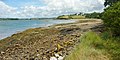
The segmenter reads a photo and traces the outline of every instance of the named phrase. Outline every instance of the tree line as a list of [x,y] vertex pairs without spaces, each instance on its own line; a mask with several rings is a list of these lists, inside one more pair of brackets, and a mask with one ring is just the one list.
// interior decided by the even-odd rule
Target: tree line
[[109,7],[105,8],[103,13],[102,14],[102,19],[104,23],[104,24],[107,28],[112,34],[114,36],[120,36],[120,0],[105,0],[105,1],[104,5]]
[[120,0],[105,0],[104,5],[106,8],[105,7],[104,12],[99,13],[95,12],[92,13],[84,14],[86,18],[95,18],[102,19],[104,23],[105,27],[106,25],[107,30],[109,30],[112,34],[112,35],[116,36],[120,36]]

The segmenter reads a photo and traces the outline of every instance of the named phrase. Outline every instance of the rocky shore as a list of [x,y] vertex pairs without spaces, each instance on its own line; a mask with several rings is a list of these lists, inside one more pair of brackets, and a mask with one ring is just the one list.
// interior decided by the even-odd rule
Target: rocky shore
[[0,41],[0,60],[56,60],[54,59],[59,60],[63,60],[65,56],[67,56],[74,47],[79,42],[81,41],[79,40],[81,35],[90,30],[97,31],[101,32],[101,29],[100,29],[102,26],[102,21],[98,19],[82,19],[80,20],[75,21],[77,22],[65,24],[60,24],[47,27],[30,29],[27,30],[16,34],[14,34],[10,37],[4,39]]

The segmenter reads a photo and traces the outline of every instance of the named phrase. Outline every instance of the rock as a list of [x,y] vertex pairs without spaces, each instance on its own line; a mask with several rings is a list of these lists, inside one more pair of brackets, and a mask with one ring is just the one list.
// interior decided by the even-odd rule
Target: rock
[[38,57],[40,54],[37,54]]
[[39,58],[35,58],[34,60],[39,60]]
[[5,54],[6,53],[2,51],[1,54]]
[[57,58],[55,57],[51,57],[50,60],[57,60]]
[[42,60],[49,60],[45,57],[44,56]]
[[39,52],[39,49],[37,49],[37,52]]
[[29,60],[34,60],[34,58],[30,58]]
[[58,60],[63,60],[64,58],[65,57],[59,56]]
[[59,57],[59,54],[55,54],[55,57]]
[[57,50],[59,51],[63,49],[63,48],[59,43],[57,46]]
[[[63,55],[63,51],[59,51],[58,53],[60,57],[61,56]],[[64,49],[64,51],[65,51],[65,50]]]
[[49,50],[44,51],[47,53],[48,53],[51,51]]
[[16,44],[13,46],[18,47],[20,46],[20,44]]

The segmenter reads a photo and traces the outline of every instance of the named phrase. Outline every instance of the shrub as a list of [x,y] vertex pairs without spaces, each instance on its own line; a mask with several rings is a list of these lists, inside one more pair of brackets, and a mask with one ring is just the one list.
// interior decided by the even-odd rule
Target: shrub
[[[105,53],[107,52],[103,50],[100,48],[104,48],[103,45],[103,40],[100,39],[102,38],[98,37],[100,36],[93,32],[87,32],[87,33],[81,36],[80,39],[81,42],[79,43],[78,44],[71,53],[72,54],[70,54],[64,58],[66,59],[64,60],[109,60],[109,57],[107,55],[109,54]],[[104,53],[108,54],[106,55],[102,53]]]
[[115,4],[114,4],[111,6],[105,9],[105,12],[103,14],[103,18],[102,16],[104,23],[108,29],[112,32],[113,35],[119,35],[120,37],[120,2],[119,2]]

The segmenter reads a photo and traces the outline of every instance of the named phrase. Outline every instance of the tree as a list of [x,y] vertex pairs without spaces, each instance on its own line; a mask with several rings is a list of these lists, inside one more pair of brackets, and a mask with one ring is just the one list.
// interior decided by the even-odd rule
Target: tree
[[88,18],[96,18],[100,19],[102,15],[102,13],[92,12],[94,13],[89,13],[85,14],[85,17]]
[[103,15],[102,19],[103,17],[102,21],[103,20],[105,25],[113,34],[114,35],[119,35],[120,37],[120,2],[119,2],[115,4],[114,3],[111,7],[110,5],[107,9],[106,8],[103,14]]
[[119,1],[120,1],[120,0],[105,0],[104,7],[105,5],[105,7],[109,5],[110,6],[115,3]]

